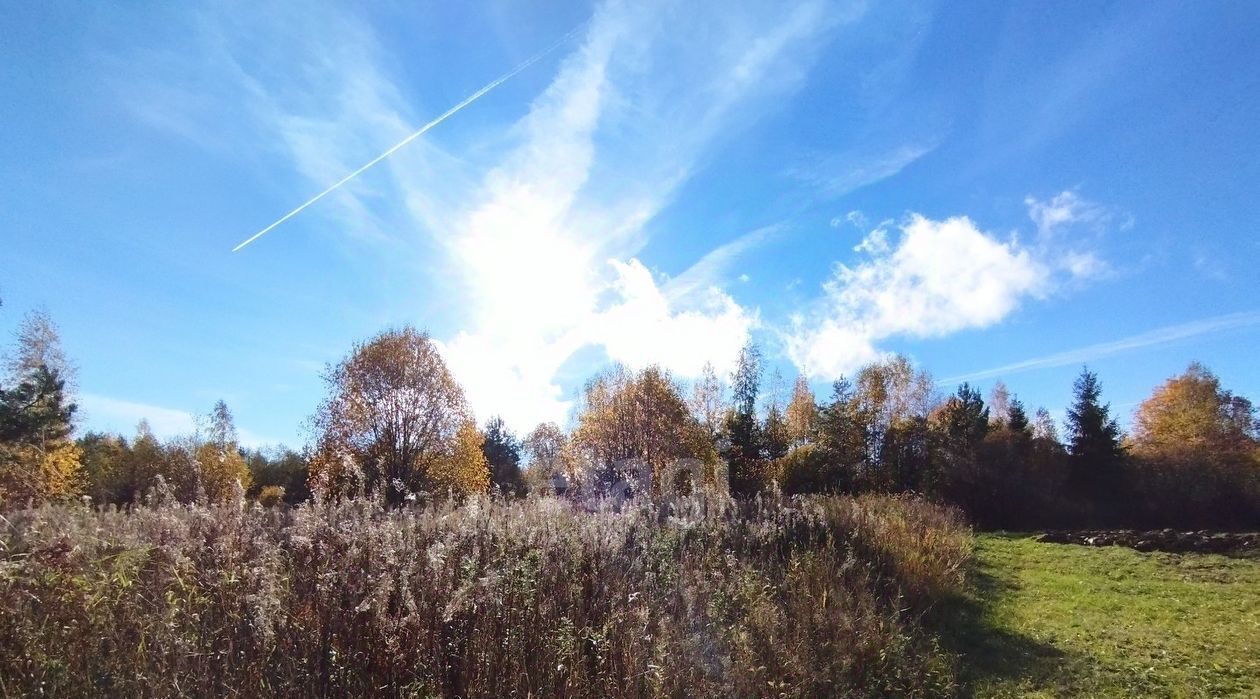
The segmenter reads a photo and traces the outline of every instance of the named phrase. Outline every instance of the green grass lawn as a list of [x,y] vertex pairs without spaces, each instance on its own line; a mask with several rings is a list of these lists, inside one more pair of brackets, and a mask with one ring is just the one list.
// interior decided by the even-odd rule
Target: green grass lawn
[[1260,697],[1260,560],[1196,554],[1145,554],[1119,547],[1096,548],[1039,543],[1026,536],[989,534],[977,536],[973,594],[944,611],[945,642],[962,657],[961,676],[969,695],[980,697],[1138,696],[1143,697]]

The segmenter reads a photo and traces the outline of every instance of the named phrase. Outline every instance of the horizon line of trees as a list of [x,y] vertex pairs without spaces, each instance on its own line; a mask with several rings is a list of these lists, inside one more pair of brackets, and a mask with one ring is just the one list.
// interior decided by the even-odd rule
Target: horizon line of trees
[[[615,365],[587,382],[569,431],[545,422],[520,439],[496,416],[478,427],[463,391],[427,334],[410,327],[385,331],[359,345],[323,375],[328,393],[310,421],[312,440],[301,453],[285,448],[262,450],[241,447],[228,405],[219,400],[196,434],[160,441],[142,421],[134,438],[90,432],[74,439],[73,368],[62,352],[55,327],[45,313],[30,313],[23,322],[0,389],[0,506],[87,496],[95,503],[127,505],[154,488],[181,501],[217,501],[243,494],[266,504],[298,504],[314,493],[327,497],[373,494],[393,504],[439,495],[496,492],[514,496],[552,491],[559,482],[571,494],[598,495],[625,478],[628,463],[653,494],[717,488],[742,498],[769,489],[791,493],[911,492],[962,507],[979,525],[1008,528],[1095,525],[1255,527],[1260,524],[1260,428],[1252,402],[1223,388],[1214,373],[1196,362],[1157,388],[1137,409],[1130,434],[1122,433],[1094,373],[1085,368],[1075,382],[1063,438],[1044,407],[1033,413],[999,380],[986,400],[967,382],[947,397],[939,395],[930,376],[901,355],[878,361],[832,383],[830,395],[819,401],[801,376],[786,397],[777,373],[763,391],[763,361],[756,345],[744,346],[727,382],[709,364],[689,389],[658,365],[635,370]],[[671,466],[682,460],[697,466],[682,472]]]

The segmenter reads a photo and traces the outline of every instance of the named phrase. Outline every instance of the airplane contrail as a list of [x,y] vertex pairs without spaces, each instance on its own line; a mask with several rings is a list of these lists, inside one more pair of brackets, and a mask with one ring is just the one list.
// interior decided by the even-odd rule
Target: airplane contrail
[[321,192],[233,248],[232,252],[237,252],[324,197],[380,162],[487,93],[531,66],[572,38],[586,23],[582,23],[566,34],[558,41],[470,95],[370,161],[344,177]]
[[998,367],[976,371],[946,378],[937,382],[938,387],[962,382],[996,377],[1029,370],[1079,364],[1128,351],[1166,344],[1211,333],[1260,325],[1260,311],[1247,311],[1212,317],[1171,326],[1167,326],[1117,340],[1097,344],[1022,361]]

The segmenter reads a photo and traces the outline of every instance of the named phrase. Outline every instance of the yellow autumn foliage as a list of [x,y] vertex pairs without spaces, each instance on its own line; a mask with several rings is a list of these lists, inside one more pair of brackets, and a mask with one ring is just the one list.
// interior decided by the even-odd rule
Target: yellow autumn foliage
[[20,506],[31,500],[63,499],[77,495],[82,491],[84,480],[80,461],[81,451],[74,443],[67,440],[58,440],[41,447],[28,444],[0,444],[0,506]]
[[487,492],[490,485],[490,468],[482,449],[484,438],[473,422],[467,421],[459,426],[449,452],[436,461],[430,472],[430,482],[435,491],[441,493],[449,492],[459,495]]

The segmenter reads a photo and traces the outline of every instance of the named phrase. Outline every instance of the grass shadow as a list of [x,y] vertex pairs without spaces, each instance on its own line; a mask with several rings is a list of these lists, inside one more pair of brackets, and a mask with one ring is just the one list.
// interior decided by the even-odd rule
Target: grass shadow
[[1037,681],[1057,675],[1069,660],[1069,654],[1052,645],[1001,627],[993,618],[993,610],[998,600],[1014,591],[1014,584],[997,576],[990,565],[978,560],[973,562],[968,574],[969,593],[948,599],[936,608],[929,622],[937,633],[943,647],[957,658],[961,696],[974,696],[978,685],[1017,683],[1021,680]]

